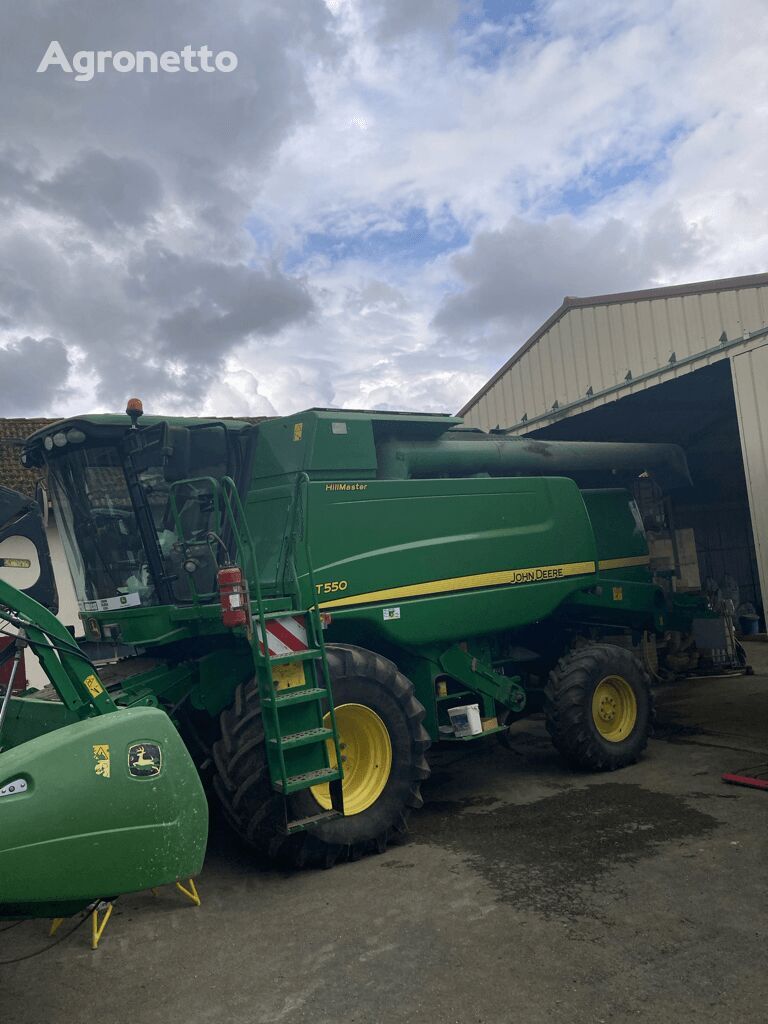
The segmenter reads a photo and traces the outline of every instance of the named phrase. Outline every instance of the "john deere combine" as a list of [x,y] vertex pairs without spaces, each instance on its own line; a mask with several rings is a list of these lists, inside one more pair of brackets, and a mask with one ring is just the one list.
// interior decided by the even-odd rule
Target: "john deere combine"
[[[316,410],[258,423],[145,417],[134,399],[126,417],[95,415],[62,421],[31,436],[22,455],[26,466],[46,466],[58,523],[80,603],[86,657],[104,663],[94,686],[92,671],[54,620],[44,620],[68,672],[50,672],[59,701],[13,697],[4,727],[0,787],[23,778],[27,791],[0,801],[0,903],[8,902],[7,881],[27,860],[12,861],[20,820],[36,822],[27,847],[43,839],[60,814],[56,794],[73,793],[66,828],[94,836],[106,787],[142,821],[147,809],[133,794],[128,754],[139,732],[146,751],[159,747],[178,759],[177,728],[236,831],[258,852],[298,864],[324,864],[379,848],[403,829],[429,771],[426,753],[431,741],[468,742],[452,731],[448,709],[479,703],[487,734],[503,735],[519,717],[544,710],[554,744],[575,766],[597,770],[616,769],[635,760],[646,745],[651,711],[647,658],[662,653],[666,631],[687,632],[704,607],[667,596],[651,579],[645,533],[625,484],[645,472],[669,488],[689,481],[683,453],[674,446],[534,442],[466,429],[454,417]],[[34,870],[49,899],[63,883],[52,847],[40,846]],[[91,840],[82,860],[101,872],[130,854]],[[94,770],[93,749],[110,739],[111,782]],[[9,603],[31,636],[32,611]],[[52,751],[39,777],[33,753]]]

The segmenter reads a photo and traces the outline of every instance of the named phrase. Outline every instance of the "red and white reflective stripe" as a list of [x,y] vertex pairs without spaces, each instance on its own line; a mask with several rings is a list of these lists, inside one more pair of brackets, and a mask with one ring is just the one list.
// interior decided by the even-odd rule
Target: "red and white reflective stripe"
[[[266,627],[269,652],[270,656],[279,657],[301,652],[308,649],[305,620],[303,616],[285,616],[266,620]],[[260,650],[264,653],[263,635],[261,623],[257,627]]]

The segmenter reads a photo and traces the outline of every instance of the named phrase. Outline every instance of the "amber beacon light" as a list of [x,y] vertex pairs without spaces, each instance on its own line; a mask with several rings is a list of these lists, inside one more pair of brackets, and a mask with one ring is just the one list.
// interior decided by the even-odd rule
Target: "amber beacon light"
[[143,405],[141,400],[135,397],[128,399],[126,407],[126,413],[130,418],[134,429],[137,425],[137,421],[143,414]]

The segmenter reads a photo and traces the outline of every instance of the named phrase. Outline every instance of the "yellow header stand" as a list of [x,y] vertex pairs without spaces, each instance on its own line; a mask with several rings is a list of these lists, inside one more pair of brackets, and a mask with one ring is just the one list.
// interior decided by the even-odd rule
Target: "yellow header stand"
[[[96,950],[114,909],[114,904],[110,901],[99,901],[90,907],[91,927],[91,950]],[[197,907],[201,906],[201,900],[193,878],[188,878],[185,884],[178,880],[175,884],[176,889],[192,902]],[[52,919],[49,931],[49,937],[53,937],[65,919],[60,917]],[[157,889],[153,888],[151,892],[157,896]]]

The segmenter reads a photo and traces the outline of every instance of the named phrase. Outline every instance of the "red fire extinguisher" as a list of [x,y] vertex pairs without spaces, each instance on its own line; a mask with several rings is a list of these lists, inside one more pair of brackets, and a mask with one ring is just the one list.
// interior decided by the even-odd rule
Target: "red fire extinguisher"
[[220,568],[217,573],[217,582],[221,607],[222,621],[225,627],[232,628],[247,625],[249,608],[247,587],[243,577],[242,571],[237,565]]

